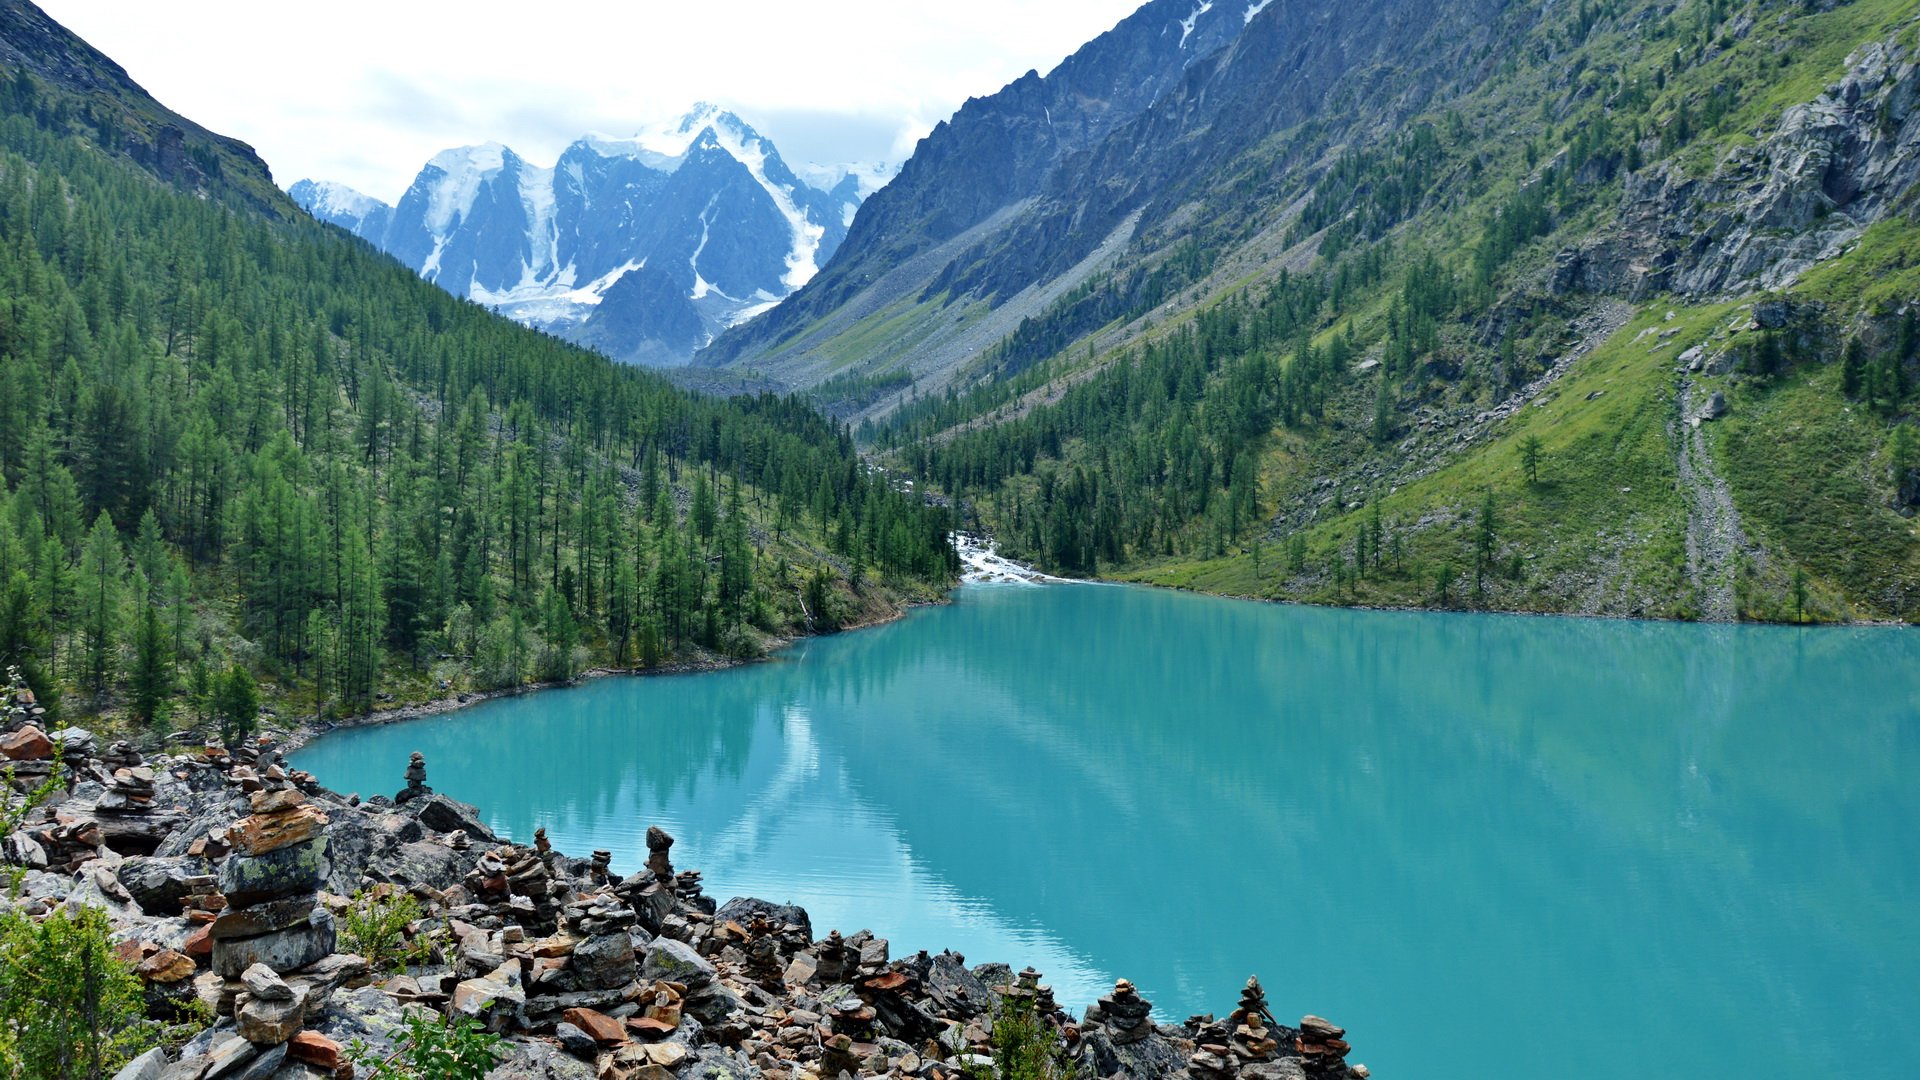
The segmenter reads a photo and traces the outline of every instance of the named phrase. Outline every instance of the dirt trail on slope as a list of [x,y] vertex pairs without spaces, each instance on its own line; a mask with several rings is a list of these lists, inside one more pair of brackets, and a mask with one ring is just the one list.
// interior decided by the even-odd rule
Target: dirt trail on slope
[[1727,623],[1738,619],[1735,585],[1740,554],[1748,545],[1729,487],[1715,467],[1702,424],[1696,421],[1704,405],[1692,380],[1683,378],[1678,395],[1677,473],[1688,512],[1686,537],[1687,573],[1700,598],[1702,620]]

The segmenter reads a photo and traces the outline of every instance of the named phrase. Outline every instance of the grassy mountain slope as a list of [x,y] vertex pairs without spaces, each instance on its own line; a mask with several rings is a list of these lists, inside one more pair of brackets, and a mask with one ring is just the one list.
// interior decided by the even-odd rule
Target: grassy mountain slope
[[1617,1],[1482,13],[1492,37],[1430,78],[1417,55],[1399,72],[1355,68],[1356,85],[1326,87],[1324,101],[1360,103],[1280,128],[1224,127],[1228,100],[1276,76],[1235,69],[1244,41],[1139,121],[1135,163],[1185,140],[1172,160],[1200,164],[1137,204],[1146,223],[1121,259],[1007,337],[944,392],[914,395],[865,432],[923,478],[962,494],[1011,547],[1057,568],[1273,598],[1710,618],[1909,619],[1917,599],[1912,389],[1918,355],[1908,257],[1920,128],[1913,111],[1916,3],[1644,2]]
[[[349,713],[386,701],[569,676],[590,665],[649,666],[680,658],[755,654],[772,638],[868,621],[945,590],[954,570],[946,513],[895,491],[862,465],[846,432],[803,404],[771,396],[708,399],[523,328],[442,292],[346,235],[289,209],[245,148],[180,123],[27,4],[0,4],[0,556],[0,666],[20,666],[38,693],[70,713],[124,713],[155,726],[220,713],[244,728],[249,677],[284,709]],[[164,121],[183,133],[186,164],[174,169],[123,138],[129,116]]]

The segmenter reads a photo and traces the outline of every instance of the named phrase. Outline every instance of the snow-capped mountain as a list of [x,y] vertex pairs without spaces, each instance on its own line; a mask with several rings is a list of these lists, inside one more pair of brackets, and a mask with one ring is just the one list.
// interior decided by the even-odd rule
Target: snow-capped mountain
[[336,183],[301,180],[288,193],[309,212],[368,240],[454,294],[471,298],[523,322],[597,348],[619,359],[657,365],[682,364],[719,332],[766,310],[811,279],[844,238],[859,204],[891,174],[883,167],[808,168],[811,184],[786,165],[771,142],[729,112],[703,104],[679,119],[623,138],[589,135],[571,144],[552,167],[536,166],[497,142],[448,150],[430,160],[395,207]]

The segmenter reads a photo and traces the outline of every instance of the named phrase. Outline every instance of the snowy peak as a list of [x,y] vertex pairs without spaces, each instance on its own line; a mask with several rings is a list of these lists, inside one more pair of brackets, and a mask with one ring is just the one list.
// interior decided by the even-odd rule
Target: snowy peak
[[861,202],[893,175],[886,165],[805,167],[806,180],[785,162],[772,142],[732,112],[703,103],[670,121],[644,127],[629,136],[585,135],[568,146],[554,166],[537,166],[499,142],[452,148],[433,155],[393,208],[340,184],[302,180],[289,193],[314,216],[353,231],[446,289],[537,327],[592,345],[618,358],[650,363],[683,363],[718,332],[759,314],[811,279],[843,240]]
[[349,220],[357,222],[380,210],[391,210],[385,204],[346,185],[336,182],[304,179],[295,183],[289,190],[290,196],[316,217],[338,224]]

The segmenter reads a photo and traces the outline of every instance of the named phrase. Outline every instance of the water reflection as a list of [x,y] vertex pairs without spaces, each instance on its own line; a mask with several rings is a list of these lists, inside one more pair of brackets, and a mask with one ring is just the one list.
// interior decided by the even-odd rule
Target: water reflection
[[569,853],[608,847],[622,869],[641,864],[644,826],[659,822],[682,838],[675,861],[705,870],[711,891],[801,901],[821,928],[875,926],[906,948],[945,946],[1043,967],[1066,1001],[1082,1005],[1119,968],[1170,1016],[1229,1007],[1238,982],[1258,970],[1283,1014],[1317,1010],[1347,1024],[1369,1063],[1420,1076],[1478,1076],[1489,1052],[1508,1070],[1576,1076],[1691,1068],[1713,1075],[1797,1066],[1893,1077],[1920,1038],[1920,843],[1914,839],[1920,688],[1915,639],[1903,631],[1806,631],[1285,609],[1140,590],[968,588],[954,604],[881,629],[808,644],[781,662],[709,676],[617,681],[488,705],[467,714],[328,738],[299,758],[334,787],[393,790],[409,750],[425,751],[434,787],[483,806],[514,837],[542,824]]

